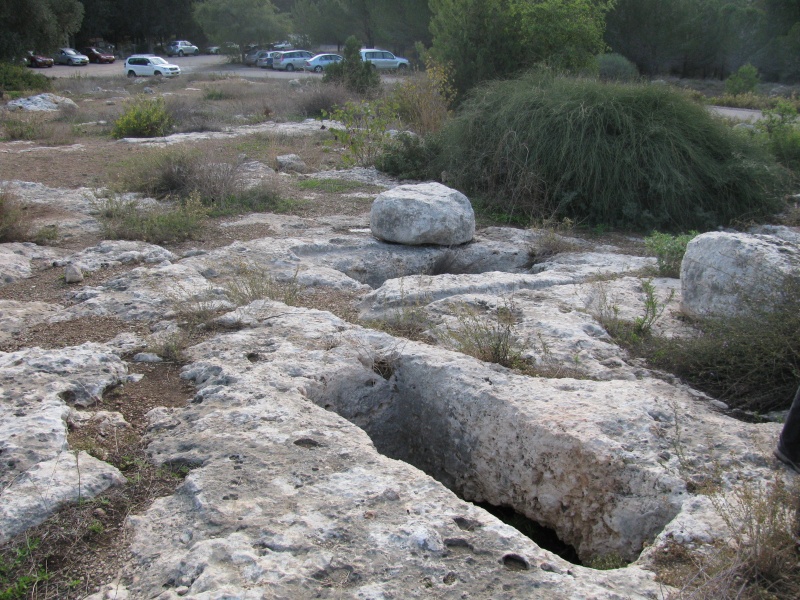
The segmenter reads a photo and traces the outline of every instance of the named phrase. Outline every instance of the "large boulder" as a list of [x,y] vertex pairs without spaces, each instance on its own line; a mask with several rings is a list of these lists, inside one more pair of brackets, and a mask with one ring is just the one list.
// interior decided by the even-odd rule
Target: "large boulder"
[[800,246],[790,241],[773,236],[739,233],[711,232],[696,237],[688,244],[681,267],[682,309],[688,314],[698,316],[731,316],[744,313],[754,306],[762,306],[780,296],[776,291],[784,287],[790,278],[796,278],[800,270]]
[[370,226],[372,234],[379,239],[390,242],[412,245],[433,244],[447,246],[458,245],[471,241],[475,232],[475,221],[473,209],[468,199],[460,192],[437,183],[426,183],[411,185],[403,185],[381,193],[374,201],[370,216]]

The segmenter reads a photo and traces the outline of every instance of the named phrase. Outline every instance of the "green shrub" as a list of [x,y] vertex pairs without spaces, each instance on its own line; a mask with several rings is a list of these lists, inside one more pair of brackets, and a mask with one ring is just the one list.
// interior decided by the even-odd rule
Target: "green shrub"
[[767,133],[771,150],[779,162],[796,171],[800,170],[800,123],[797,109],[792,102],[780,100],[774,109],[764,111],[764,119],[758,123],[758,127]]
[[41,74],[32,72],[27,67],[5,63],[0,63],[0,90],[5,91],[49,91],[52,87],[52,83],[49,78]]
[[658,270],[658,274],[663,277],[679,278],[682,260],[686,250],[687,245],[692,239],[698,235],[698,231],[690,231],[689,233],[680,235],[673,235],[665,233],[654,232],[645,239],[645,247],[657,258]]
[[381,85],[380,75],[372,64],[363,62],[360,55],[361,42],[352,35],[345,42],[342,62],[330,66],[324,71],[323,82],[341,84],[351,91],[366,95],[374,95],[379,89]]
[[99,214],[104,236],[110,239],[120,239],[139,240],[154,243],[178,242],[197,238],[202,233],[206,211],[197,198],[191,198],[175,206],[161,206],[153,208],[143,208],[138,203],[108,199],[100,209]]
[[726,93],[730,94],[735,96],[741,94],[754,92],[759,80],[758,70],[753,66],[749,64],[745,64],[738,69],[737,72],[729,76],[725,84]]
[[388,99],[371,102],[348,102],[342,107],[338,108],[330,115],[324,115],[335,121],[342,124],[343,128],[331,128],[330,131],[338,142],[344,144],[346,151],[343,157],[343,162],[347,165],[369,166],[374,165],[377,158],[390,138],[389,128],[397,123],[398,119],[395,105]]
[[381,171],[402,179],[428,179],[428,169],[430,162],[430,153],[429,148],[430,144],[426,144],[419,136],[407,132],[403,132],[384,143],[383,152],[376,157],[375,166]]
[[779,195],[775,190],[780,170],[758,142],[733,130],[709,114],[705,108],[667,86],[618,84],[530,73],[517,80],[494,82],[479,88],[440,132],[438,154],[428,171],[432,176],[445,171],[451,183],[466,193],[482,199],[487,208],[516,218],[522,215],[529,221],[568,217],[579,223],[640,230],[704,230],[740,219],[765,217],[778,209]]
[[599,76],[602,81],[631,82],[637,79],[639,75],[636,65],[625,57],[616,53],[600,54],[596,58]]
[[162,97],[150,98],[143,96],[139,96],[126,103],[124,113],[115,121],[112,131],[112,137],[119,139],[125,137],[157,137],[167,135],[172,127],[172,121]]

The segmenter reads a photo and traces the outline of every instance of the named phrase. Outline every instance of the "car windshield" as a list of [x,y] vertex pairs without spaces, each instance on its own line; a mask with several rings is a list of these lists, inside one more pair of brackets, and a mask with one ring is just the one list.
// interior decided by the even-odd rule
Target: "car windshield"
[[65,54],[72,55],[77,55],[77,53],[75,50],[71,49],[65,49],[64,52]]
[[152,57],[151,60],[152,64],[162,65],[164,64],[168,64],[167,61],[162,58],[158,57]]

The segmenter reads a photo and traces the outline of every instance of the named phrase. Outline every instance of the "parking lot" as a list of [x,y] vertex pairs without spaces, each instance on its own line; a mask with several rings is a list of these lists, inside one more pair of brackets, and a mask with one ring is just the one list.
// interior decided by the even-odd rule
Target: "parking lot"
[[[320,75],[301,71],[290,72],[276,71],[251,67],[246,67],[240,64],[229,64],[226,57],[217,55],[200,55],[180,57],[174,56],[170,58],[164,56],[165,59],[174,64],[180,66],[182,74],[189,74],[195,72],[218,72],[224,74],[244,76],[252,78],[272,78],[295,79],[299,77],[320,77]],[[59,65],[46,69],[36,69],[36,71],[51,77],[69,77],[77,75],[86,76],[111,76],[115,75],[124,76],[124,60],[118,59],[114,64],[90,64],[86,66],[69,66]]]

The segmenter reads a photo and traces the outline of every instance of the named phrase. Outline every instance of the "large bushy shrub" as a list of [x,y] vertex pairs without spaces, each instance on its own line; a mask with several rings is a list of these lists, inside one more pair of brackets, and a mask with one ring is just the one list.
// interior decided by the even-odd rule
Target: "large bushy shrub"
[[665,86],[618,84],[532,73],[515,80],[494,82],[478,88],[438,135],[438,159],[431,164],[429,175],[447,172],[448,182],[474,197],[479,197],[490,211],[528,220],[567,217],[579,223],[646,230],[674,231],[703,230],[740,220],[758,218],[772,213],[780,203],[774,189],[780,171],[767,151],[754,139],[733,130],[684,95]]
[[639,75],[636,65],[625,57],[616,53],[607,53],[596,56],[596,59],[599,77],[603,81],[630,82],[635,81]]

